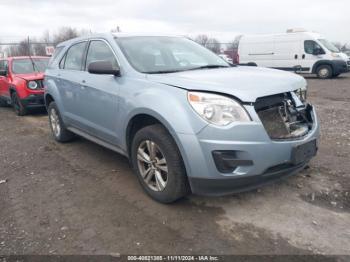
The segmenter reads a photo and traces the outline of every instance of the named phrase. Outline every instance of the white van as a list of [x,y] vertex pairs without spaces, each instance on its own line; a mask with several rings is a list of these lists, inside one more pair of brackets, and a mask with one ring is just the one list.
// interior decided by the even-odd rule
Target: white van
[[240,41],[238,50],[239,60],[240,64],[245,65],[268,67],[284,70],[293,71],[300,73],[308,73],[317,74],[319,78],[328,78],[335,77],[350,70],[350,62],[349,58],[346,54],[342,53],[331,43],[319,34],[302,30],[297,30],[293,29],[281,34],[259,35],[243,36]]

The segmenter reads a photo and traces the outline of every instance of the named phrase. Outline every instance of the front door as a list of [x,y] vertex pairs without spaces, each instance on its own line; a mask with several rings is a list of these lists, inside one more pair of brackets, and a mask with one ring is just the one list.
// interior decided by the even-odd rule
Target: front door
[[[315,63],[320,60],[323,59],[324,55],[326,54],[324,50],[316,41],[312,40],[305,40],[304,43],[304,47],[302,51],[301,64],[303,72],[305,72],[312,73],[312,69]],[[315,50],[320,50],[320,54],[315,55]]]
[[122,79],[113,75],[106,75],[90,74],[88,71],[88,67],[91,62],[100,61],[108,61],[117,68],[118,64],[116,57],[112,49],[106,41],[102,40],[92,40],[89,45],[86,58],[85,69],[82,88],[80,89],[78,103],[80,110],[80,116],[94,135],[106,141],[116,145],[119,145],[119,139],[116,131],[118,104],[118,96]]
[[[8,84],[9,86],[8,76],[0,76],[0,97],[4,99],[4,98],[9,100],[10,99],[9,88]],[[8,64],[7,60],[0,60],[0,70],[3,71],[8,71]]]

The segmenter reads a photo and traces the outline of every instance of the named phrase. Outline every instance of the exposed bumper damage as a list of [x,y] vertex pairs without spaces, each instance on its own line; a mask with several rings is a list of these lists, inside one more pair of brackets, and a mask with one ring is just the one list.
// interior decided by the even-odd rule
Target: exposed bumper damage
[[311,117],[312,107],[310,104],[301,102],[299,98],[293,93],[285,93],[272,96],[259,98],[255,104],[255,109],[266,131],[271,139],[275,140],[300,138],[308,134],[308,133],[312,128],[313,124],[312,115]]

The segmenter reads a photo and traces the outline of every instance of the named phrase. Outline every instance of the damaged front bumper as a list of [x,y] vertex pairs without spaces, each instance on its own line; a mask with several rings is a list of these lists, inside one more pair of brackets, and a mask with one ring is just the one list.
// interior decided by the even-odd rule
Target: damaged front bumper
[[[303,109],[299,108],[299,113],[288,119],[281,118],[288,123],[282,123],[285,130],[271,134],[262,120],[256,105],[246,105],[245,107],[252,119],[252,122],[244,123],[234,123],[225,127],[220,127],[209,125],[196,135],[178,134],[183,146],[182,153],[185,154],[184,158],[189,179],[193,193],[205,195],[221,195],[248,190],[296,173],[306,166],[312,157],[316,154],[319,135],[319,123],[314,108],[310,105],[305,105]],[[278,117],[286,117],[282,114],[278,113]],[[273,137],[278,134],[278,138]]]

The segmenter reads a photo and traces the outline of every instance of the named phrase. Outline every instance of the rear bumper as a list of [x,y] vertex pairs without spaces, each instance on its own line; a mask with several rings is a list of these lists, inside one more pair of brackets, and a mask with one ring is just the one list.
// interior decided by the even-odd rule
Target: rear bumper
[[31,108],[41,107],[45,107],[44,96],[43,94],[32,94],[27,97],[23,99],[21,99],[21,102],[24,107]]
[[290,165],[282,165],[271,168],[265,171],[264,173],[260,175],[244,176],[240,177],[216,179],[196,178],[189,178],[193,194],[213,196],[218,196],[249,191],[274,182],[288,177],[296,174],[300,171],[305,168],[305,167],[309,161],[305,162],[296,166]]

